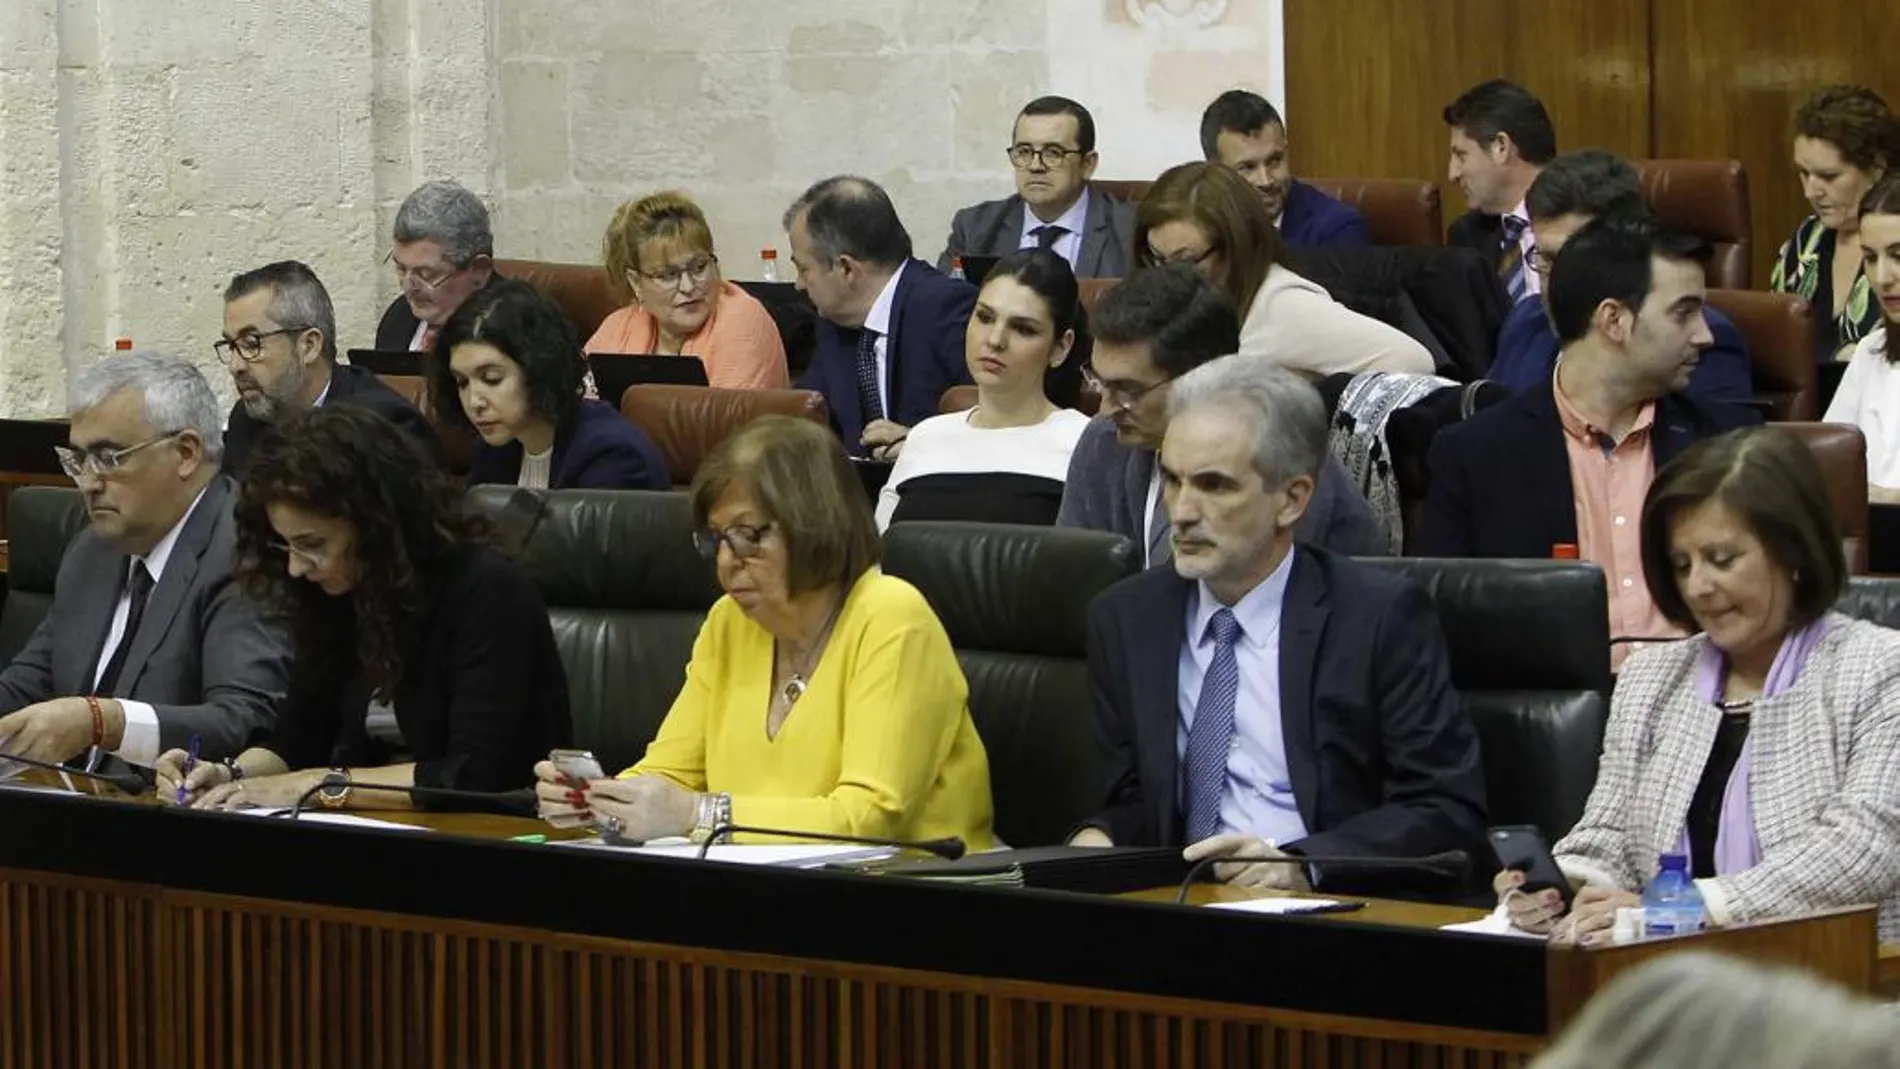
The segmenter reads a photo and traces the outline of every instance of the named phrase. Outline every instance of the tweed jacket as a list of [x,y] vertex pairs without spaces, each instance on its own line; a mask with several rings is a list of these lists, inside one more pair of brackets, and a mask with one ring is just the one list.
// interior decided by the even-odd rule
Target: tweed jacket
[[[1712,925],[1723,925],[1853,905],[1878,904],[1880,941],[1900,940],[1900,632],[1831,613],[1830,626],[1790,690],[1755,702],[1747,745],[1751,748],[1750,794],[1762,861],[1746,871],[1697,881]],[[1625,664],[1615,689],[1598,775],[1582,819],[1553,851],[1560,866],[1574,881],[1638,892],[1677,842],[1720,721],[1716,706],[1693,695],[1695,664],[1708,639],[1700,635],[1636,652]]]

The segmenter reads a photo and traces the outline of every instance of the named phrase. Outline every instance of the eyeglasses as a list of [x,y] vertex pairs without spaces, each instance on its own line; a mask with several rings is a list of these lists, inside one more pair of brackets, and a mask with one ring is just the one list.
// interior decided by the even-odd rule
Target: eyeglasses
[[1172,254],[1164,255],[1149,245],[1144,251],[1148,266],[1156,266],[1179,263],[1187,263],[1198,267],[1217,252],[1218,248],[1212,246],[1196,255],[1183,250],[1177,250]]
[[682,279],[690,279],[692,285],[697,286],[707,280],[718,261],[715,254],[707,254],[680,265],[670,265],[657,272],[633,271],[638,277],[667,289],[676,289]]
[[756,525],[738,524],[723,528],[709,527],[693,532],[695,545],[701,555],[708,560],[716,560],[719,545],[722,541],[730,548],[735,556],[741,559],[752,559],[760,555],[763,550],[763,537],[774,528],[774,524],[768,523]]
[[268,547],[274,551],[288,556],[293,555],[306,561],[311,567],[321,570],[324,566],[326,558],[324,553],[283,541],[272,540],[267,543]]
[[1525,263],[1534,271],[1540,274],[1548,273],[1554,264],[1556,253],[1546,253],[1541,247],[1533,246],[1525,257]]
[[447,270],[418,268],[408,268],[394,260],[394,248],[385,255],[384,263],[393,266],[399,289],[407,289],[411,282],[428,291],[433,291],[440,288],[456,275],[466,269],[466,265],[458,266],[451,265]]
[[315,328],[299,326],[283,328],[271,331],[243,333],[232,339],[221,339],[213,343],[212,347],[219,360],[228,363],[233,351],[244,361],[248,363],[257,361],[261,357],[264,340],[275,336],[296,334]]
[[1084,365],[1081,370],[1085,386],[1102,397],[1104,401],[1124,410],[1133,409],[1146,395],[1168,383],[1168,379],[1144,386],[1130,388],[1117,385],[1112,385],[1102,380],[1092,367]]
[[76,481],[88,475],[101,478],[112,476],[122,469],[128,457],[153,445],[178,437],[184,431],[175,431],[165,433],[124,448],[91,450],[60,446],[54,447],[59,463],[67,475]]
[[1034,162],[1040,162],[1043,167],[1052,169],[1061,166],[1068,156],[1084,156],[1088,154],[1084,151],[1053,144],[1038,147],[1024,142],[1008,147],[1006,154],[1012,165],[1019,169],[1026,169]]

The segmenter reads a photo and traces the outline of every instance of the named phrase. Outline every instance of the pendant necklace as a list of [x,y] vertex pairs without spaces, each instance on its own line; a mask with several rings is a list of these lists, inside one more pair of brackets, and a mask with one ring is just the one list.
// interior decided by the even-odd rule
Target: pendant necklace
[[804,695],[808,688],[807,676],[814,670],[816,661],[828,641],[829,635],[842,608],[845,597],[841,595],[805,658],[803,666],[794,666],[793,671],[781,690],[780,696],[788,710]]

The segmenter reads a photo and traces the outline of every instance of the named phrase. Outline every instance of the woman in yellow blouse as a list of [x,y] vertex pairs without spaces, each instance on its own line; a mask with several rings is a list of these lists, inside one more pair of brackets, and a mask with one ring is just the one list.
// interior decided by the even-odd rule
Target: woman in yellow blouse
[[993,846],[988,758],[968,711],[966,683],[945,629],[915,587],[878,569],[881,544],[859,479],[834,434],[809,420],[770,417],[753,422],[725,442],[699,471],[690,492],[701,551],[714,560],[725,596],[712,608],[695,643],[684,687],[642,760],[615,780],[571,782],[547,761],[536,766],[541,813],[550,818],[578,815],[633,841],[687,835],[703,840],[720,825],[735,824],[805,832],[913,840],[957,836],[973,851]]

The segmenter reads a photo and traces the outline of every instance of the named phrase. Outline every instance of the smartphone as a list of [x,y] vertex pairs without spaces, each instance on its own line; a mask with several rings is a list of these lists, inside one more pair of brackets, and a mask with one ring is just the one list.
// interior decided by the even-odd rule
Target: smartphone
[[1531,825],[1514,825],[1489,828],[1488,837],[1493,851],[1502,868],[1520,871],[1526,874],[1527,880],[1522,889],[1533,892],[1553,888],[1559,891],[1566,912],[1572,907],[1574,893],[1570,881],[1560,870],[1538,828]]
[[[589,781],[607,778],[600,763],[591,751],[575,749],[554,749],[549,752],[549,761],[565,776],[576,781]],[[570,828],[583,826],[588,823],[587,818],[575,815],[565,816],[551,816],[544,818],[550,825],[559,828]]]

